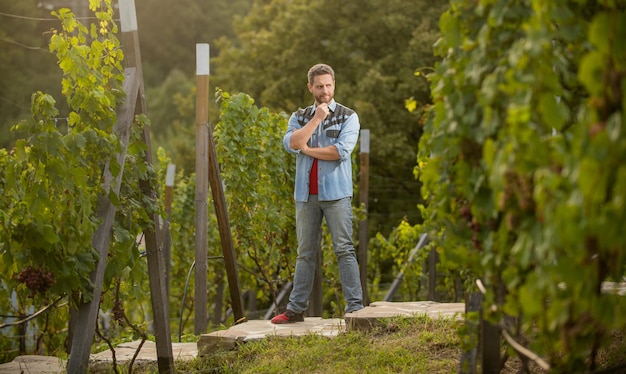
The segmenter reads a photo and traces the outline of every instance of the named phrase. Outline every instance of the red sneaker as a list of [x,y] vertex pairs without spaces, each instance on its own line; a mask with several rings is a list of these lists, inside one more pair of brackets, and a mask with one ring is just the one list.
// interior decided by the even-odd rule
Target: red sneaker
[[298,314],[288,309],[282,313],[272,318],[271,323],[276,324],[283,324],[299,322],[303,322],[304,318],[303,313]]

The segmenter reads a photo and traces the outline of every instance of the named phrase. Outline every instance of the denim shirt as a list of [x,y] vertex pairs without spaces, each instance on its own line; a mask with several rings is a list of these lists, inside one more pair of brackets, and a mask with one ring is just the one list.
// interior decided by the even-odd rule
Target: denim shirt
[[[353,196],[352,165],[351,154],[357,142],[360,128],[359,118],[356,112],[338,103],[333,99],[329,105],[330,113],[326,119],[316,129],[308,143],[309,147],[323,147],[331,145],[336,147],[340,156],[340,160],[318,160],[318,201],[330,201]],[[313,162],[313,157],[303,154],[298,150],[290,149],[290,140],[294,130],[301,128],[313,118],[315,111],[315,105],[293,112],[288,122],[288,127],[283,139],[283,145],[287,151],[297,154],[296,163],[296,175],[294,197],[296,202],[308,202],[310,178],[310,172]]]

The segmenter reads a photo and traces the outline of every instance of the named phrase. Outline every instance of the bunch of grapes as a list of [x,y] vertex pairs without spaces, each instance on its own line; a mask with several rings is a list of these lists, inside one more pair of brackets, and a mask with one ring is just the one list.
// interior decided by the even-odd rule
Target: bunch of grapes
[[53,273],[42,268],[37,269],[27,265],[18,275],[17,279],[20,283],[24,283],[30,291],[29,297],[33,298],[38,293],[44,295],[50,287],[57,283]]
[[114,319],[115,319],[120,326],[124,326],[125,317],[125,313],[124,308],[121,301],[118,299],[116,299],[115,303],[112,310]]

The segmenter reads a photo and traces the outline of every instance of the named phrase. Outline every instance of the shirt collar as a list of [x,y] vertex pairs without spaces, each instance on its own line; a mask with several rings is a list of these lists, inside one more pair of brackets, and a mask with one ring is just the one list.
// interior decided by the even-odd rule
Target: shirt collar
[[[329,108],[330,112],[334,113],[337,104],[333,98],[329,104]],[[315,113],[316,107],[316,103],[314,103],[313,106],[312,113]]]

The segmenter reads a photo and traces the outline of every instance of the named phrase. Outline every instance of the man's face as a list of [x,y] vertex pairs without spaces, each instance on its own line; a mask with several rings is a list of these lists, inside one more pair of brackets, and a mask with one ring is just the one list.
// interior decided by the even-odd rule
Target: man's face
[[313,80],[313,84],[308,84],[309,90],[313,95],[317,104],[330,103],[334,96],[334,83],[335,83],[330,74],[325,74],[316,76],[315,76]]

